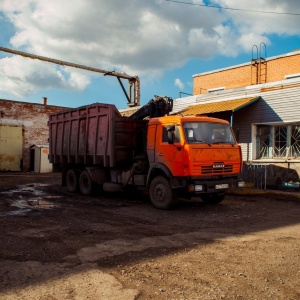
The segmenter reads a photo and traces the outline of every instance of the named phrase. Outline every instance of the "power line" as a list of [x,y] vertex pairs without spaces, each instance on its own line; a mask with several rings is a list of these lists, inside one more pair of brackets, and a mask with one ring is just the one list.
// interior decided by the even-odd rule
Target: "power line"
[[187,2],[174,0],[166,0],[164,1],[170,2],[183,4],[188,5],[198,6],[203,7],[210,8],[227,10],[240,11],[255,13],[273,14],[282,15],[289,15],[300,16],[300,13],[281,12],[267,11],[256,10],[244,9],[234,8],[226,7],[211,5],[200,4]]

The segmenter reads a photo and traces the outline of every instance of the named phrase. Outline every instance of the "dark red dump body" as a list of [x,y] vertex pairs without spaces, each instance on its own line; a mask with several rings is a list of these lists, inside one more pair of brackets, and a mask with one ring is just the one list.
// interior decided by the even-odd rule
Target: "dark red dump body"
[[137,141],[137,129],[138,123],[133,119],[122,117],[117,109],[114,105],[99,103],[51,114],[49,118],[49,146],[50,150],[49,159],[53,164],[73,164],[96,165],[107,167],[121,167],[131,166],[135,153],[140,151]]

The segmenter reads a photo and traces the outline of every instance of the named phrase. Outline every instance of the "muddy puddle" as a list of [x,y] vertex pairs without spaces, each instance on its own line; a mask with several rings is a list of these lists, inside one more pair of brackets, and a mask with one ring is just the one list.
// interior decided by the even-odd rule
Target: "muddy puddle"
[[5,216],[14,215],[12,216],[21,215],[25,215],[34,210],[51,209],[56,208],[60,205],[54,201],[62,196],[55,196],[51,195],[44,190],[49,184],[34,183],[30,184],[18,185],[16,189],[9,190],[0,192],[3,197],[5,202],[10,208],[14,208],[14,210],[4,211],[6,212],[0,212],[0,217]]

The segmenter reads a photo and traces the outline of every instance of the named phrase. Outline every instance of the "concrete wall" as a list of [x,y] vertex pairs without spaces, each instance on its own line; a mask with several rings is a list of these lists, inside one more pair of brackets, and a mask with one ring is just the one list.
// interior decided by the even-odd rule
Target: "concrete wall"
[[[55,106],[50,106],[46,104],[46,100],[43,104],[36,104],[32,103],[22,102],[0,99],[0,125],[15,125],[22,126],[23,138],[23,152],[21,166],[22,171],[30,171],[30,146],[35,145],[41,145],[48,144],[48,114],[55,112],[60,111],[67,108]],[[0,168],[1,171],[1,165]]]

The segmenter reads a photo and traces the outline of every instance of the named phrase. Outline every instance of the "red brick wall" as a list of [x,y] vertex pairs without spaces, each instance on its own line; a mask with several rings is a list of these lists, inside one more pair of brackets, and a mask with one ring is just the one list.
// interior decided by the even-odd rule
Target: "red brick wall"
[[[230,89],[242,87],[251,85],[256,83],[256,73],[255,68],[251,66],[250,61],[248,65],[244,65],[230,68],[222,71],[218,71],[203,75],[199,74],[194,77],[194,87],[193,91],[194,95],[206,93],[208,89],[211,89],[221,87],[225,87],[225,89]],[[283,80],[285,75],[300,73],[300,54],[296,54],[288,56],[278,57],[271,60],[266,60],[267,71],[266,82],[271,82]],[[264,77],[262,76],[262,82],[260,83],[265,83]],[[252,67],[252,73],[250,72]]]
[[0,123],[6,124],[10,125],[10,124],[14,125],[18,124],[22,125],[23,131],[23,171],[30,171],[30,146],[35,145],[43,145],[48,144],[48,117],[49,113],[60,111],[64,109],[63,107],[51,106],[40,104],[36,104],[23,102],[19,102],[7,100],[0,100]]

